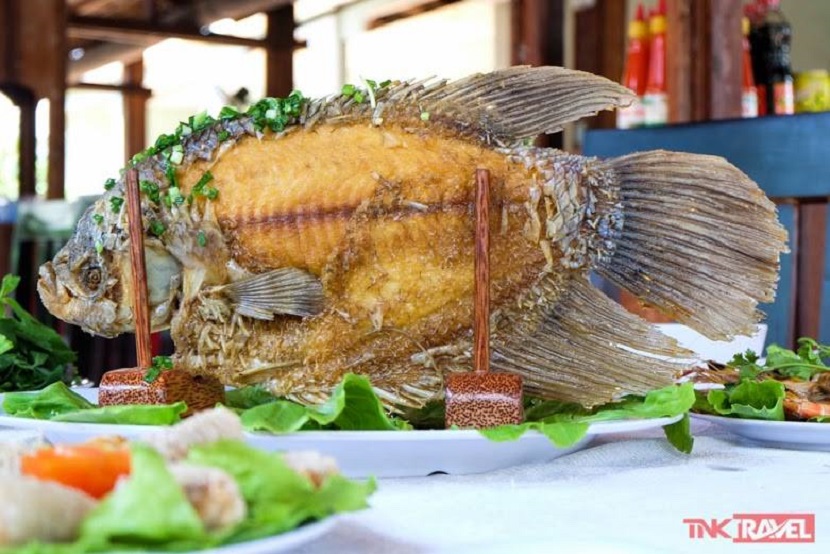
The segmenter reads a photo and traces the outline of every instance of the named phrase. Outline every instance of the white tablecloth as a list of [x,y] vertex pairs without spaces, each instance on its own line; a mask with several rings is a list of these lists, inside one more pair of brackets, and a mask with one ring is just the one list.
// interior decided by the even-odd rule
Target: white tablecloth
[[[449,553],[658,552],[747,552],[753,554],[769,552],[830,552],[830,453],[761,448],[748,444],[705,423],[695,424],[696,442],[691,456],[675,452],[661,436],[653,432],[606,438],[587,449],[546,463],[522,466],[480,475],[458,476],[441,475],[424,478],[382,479],[367,511],[343,517],[329,534],[296,550],[296,554],[417,554],[431,552]],[[727,519],[736,513],[813,513],[816,519],[815,544],[734,544],[728,539],[691,539],[683,518]]]

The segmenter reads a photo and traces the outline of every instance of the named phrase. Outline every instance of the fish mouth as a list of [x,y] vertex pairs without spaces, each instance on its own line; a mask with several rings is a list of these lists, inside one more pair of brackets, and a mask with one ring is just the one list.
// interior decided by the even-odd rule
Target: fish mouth
[[46,262],[39,269],[39,279],[37,283],[37,288],[42,302],[48,311],[57,318],[72,324],[80,326],[84,331],[98,335],[109,337],[115,336],[123,331],[115,330],[116,316],[114,303],[104,300],[96,302],[75,295],[70,288],[64,285],[58,275],[52,262]]

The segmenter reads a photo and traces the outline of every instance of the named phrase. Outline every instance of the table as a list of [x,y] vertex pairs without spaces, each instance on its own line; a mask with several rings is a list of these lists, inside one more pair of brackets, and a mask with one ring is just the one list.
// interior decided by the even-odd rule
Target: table
[[[329,534],[296,550],[296,554],[329,554],[512,553],[592,552],[613,553],[689,552],[809,553],[830,551],[830,453],[761,448],[733,436],[706,422],[694,422],[695,446],[692,456],[675,452],[659,434],[652,431],[604,438],[587,449],[546,463],[515,467],[486,474],[381,480],[370,510],[343,517]],[[735,544],[725,537],[692,539],[685,518],[722,519],[745,513],[810,513],[815,515],[815,544]],[[731,534],[736,524],[731,523],[724,529]]]

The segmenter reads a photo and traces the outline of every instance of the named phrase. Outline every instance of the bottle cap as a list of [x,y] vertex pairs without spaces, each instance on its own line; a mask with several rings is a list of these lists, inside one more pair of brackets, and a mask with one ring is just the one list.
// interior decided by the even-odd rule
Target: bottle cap
[[742,19],[742,32],[745,37],[749,35],[750,29],[750,19],[747,17],[745,15]]
[[640,39],[645,38],[648,33],[648,26],[646,23],[644,8],[641,1],[637,7],[635,18],[629,23],[628,30],[628,39]]

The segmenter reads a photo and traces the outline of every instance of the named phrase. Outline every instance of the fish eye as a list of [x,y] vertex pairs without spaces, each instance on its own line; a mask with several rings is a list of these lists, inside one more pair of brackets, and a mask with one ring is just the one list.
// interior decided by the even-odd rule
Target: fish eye
[[102,274],[100,266],[89,266],[84,269],[82,276],[84,283],[90,290],[95,291],[99,288],[102,280]]

